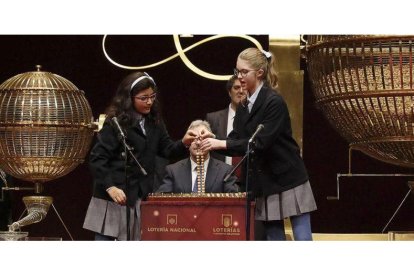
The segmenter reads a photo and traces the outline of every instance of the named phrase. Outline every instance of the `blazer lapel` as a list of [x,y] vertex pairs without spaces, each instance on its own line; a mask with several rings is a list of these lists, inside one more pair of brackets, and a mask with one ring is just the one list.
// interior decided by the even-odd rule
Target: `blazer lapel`
[[217,163],[214,159],[210,157],[209,163],[208,165],[206,177],[205,182],[205,189],[206,193],[213,192],[214,190],[214,184],[216,181],[217,176],[218,174],[217,167]]
[[[145,120],[144,127],[145,131],[146,135],[145,133],[146,138],[151,137],[152,137],[152,131],[153,133],[156,127],[154,120],[150,116],[146,116],[148,117]],[[142,129],[141,130],[142,132]]]
[[220,139],[225,139],[227,136],[227,121],[229,109],[228,108],[224,110],[220,114],[219,123],[220,123],[217,135],[219,137],[224,137]]
[[238,110],[240,114],[239,116],[240,116],[242,122],[246,122],[248,119],[250,115],[248,109],[247,104],[245,105],[240,105],[238,109]]
[[237,115],[235,118],[233,125],[233,131],[234,131],[239,135],[237,136],[242,137],[244,132],[244,127],[249,117],[249,113],[248,111],[247,104],[243,105],[244,104],[240,104],[237,109],[236,113]]
[[[136,121],[133,125],[133,127],[139,135],[143,137],[145,140],[146,136],[143,132],[141,127],[137,119]],[[145,122],[145,125],[147,125],[147,122]]]
[[265,87],[263,86],[260,90],[255,102],[247,119],[247,121],[256,113],[263,104],[264,103],[266,98]]
[[183,169],[179,171],[183,172],[183,175],[179,177],[181,184],[183,193],[191,193],[192,191],[192,180],[191,163],[189,158],[185,159],[185,162],[182,163]]

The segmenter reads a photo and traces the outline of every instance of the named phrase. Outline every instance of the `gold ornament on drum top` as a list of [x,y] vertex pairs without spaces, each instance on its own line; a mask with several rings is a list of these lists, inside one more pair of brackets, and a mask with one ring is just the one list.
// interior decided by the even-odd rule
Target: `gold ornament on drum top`
[[307,42],[306,55],[309,74],[317,104],[331,124],[349,143],[351,148],[359,150],[372,157],[388,163],[414,168],[414,70],[413,66],[414,36],[353,35],[310,35]]
[[92,141],[95,126],[93,122],[92,112],[83,92],[68,80],[58,75],[42,71],[40,66],[37,66],[37,71],[23,73],[10,78],[0,85],[0,167],[7,173],[17,178],[37,183],[42,183],[66,175],[83,162]]

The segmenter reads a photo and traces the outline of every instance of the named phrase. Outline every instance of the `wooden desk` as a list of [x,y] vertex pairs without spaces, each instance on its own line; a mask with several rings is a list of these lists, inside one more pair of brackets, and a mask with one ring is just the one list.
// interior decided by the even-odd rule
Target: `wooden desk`
[[[176,197],[172,196],[164,198],[151,197],[141,203],[141,240],[246,240],[245,225],[246,202],[245,198],[209,197]],[[254,240],[254,204],[252,201],[250,213],[250,240]]]

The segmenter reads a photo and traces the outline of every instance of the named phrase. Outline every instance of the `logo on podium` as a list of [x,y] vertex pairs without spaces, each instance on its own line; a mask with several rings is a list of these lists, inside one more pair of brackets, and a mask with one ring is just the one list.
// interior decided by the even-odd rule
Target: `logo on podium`
[[221,217],[221,227],[213,227],[212,230],[213,235],[222,235],[231,236],[229,235],[236,236],[240,236],[240,229],[238,226],[238,221],[233,222],[233,215],[231,214],[222,214]]
[[227,228],[228,226],[229,228],[232,224],[232,214],[222,214],[222,225]]
[[167,225],[177,225],[178,221],[178,217],[177,214],[167,214]]

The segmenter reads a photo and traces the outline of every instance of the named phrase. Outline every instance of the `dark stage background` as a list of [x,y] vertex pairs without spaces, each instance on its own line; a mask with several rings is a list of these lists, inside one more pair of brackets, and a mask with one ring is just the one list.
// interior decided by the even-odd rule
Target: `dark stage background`
[[[363,177],[341,178],[340,201],[328,201],[325,197],[336,195],[336,174],[348,172],[348,147],[346,141],[339,136],[327,122],[320,111],[316,108],[303,59],[300,66],[305,70],[303,157],[307,166],[319,210],[314,212],[312,218],[313,232],[324,233],[379,233],[382,229],[408,191],[407,182],[408,178],[386,177]],[[105,110],[118,84],[130,71],[116,67],[105,58],[102,49],[102,36],[98,35],[56,36],[0,36],[0,83],[19,73],[35,70],[35,65],[40,64],[43,71],[49,71],[67,78],[84,92],[91,106],[95,120]],[[163,109],[163,115],[170,135],[175,139],[180,139],[191,120],[205,117],[205,113],[225,108],[228,104],[228,97],[225,91],[225,82],[206,79],[193,73],[178,57],[170,62],[145,70],[154,77],[160,90],[160,99]],[[66,176],[46,183],[44,194],[53,196],[55,205],[75,240],[92,240],[93,233],[83,229],[82,225],[92,191],[92,179],[87,163],[87,156],[86,161]],[[122,64],[137,66],[155,63],[176,53],[172,36],[118,36],[108,36],[106,44],[107,51],[114,60]],[[252,45],[249,41],[236,38],[223,38],[202,45],[186,53],[190,60],[202,70],[216,74],[232,74],[238,52]],[[353,173],[412,173],[412,170],[382,163],[357,152],[353,152]],[[44,221],[24,228],[33,237],[61,237],[67,241],[69,237],[52,209]],[[414,230],[414,199],[411,194],[387,230],[410,231]],[[10,193],[13,209],[13,221],[17,220],[24,208],[21,198],[25,195],[33,195],[28,192],[15,191]],[[183,48],[207,37],[197,35],[191,38],[180,38]],[[255,36],[266,50],[268,47],[268,36]],[[15,185],[26,186],[31,184],[16,180]]]

